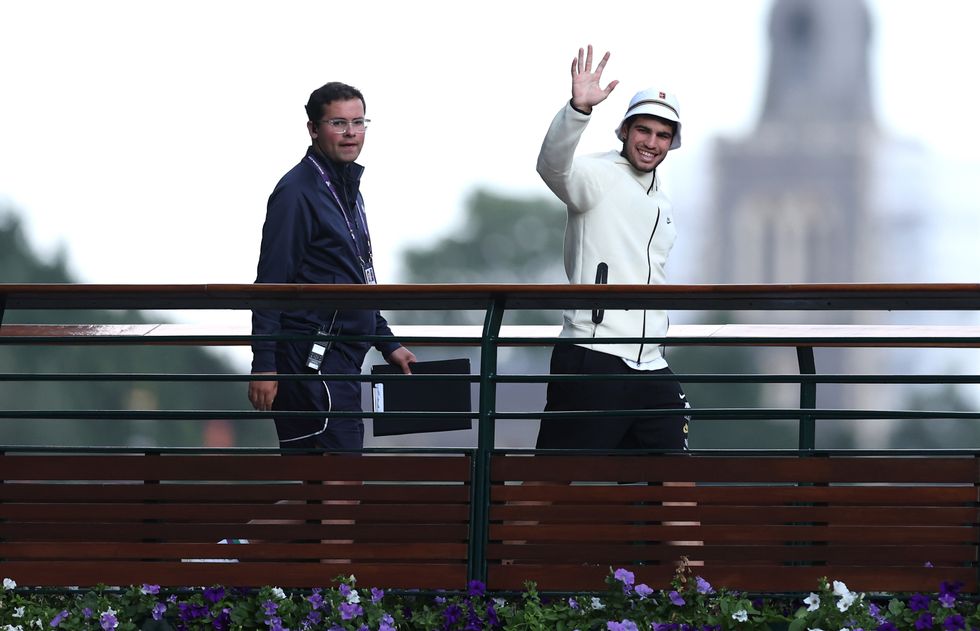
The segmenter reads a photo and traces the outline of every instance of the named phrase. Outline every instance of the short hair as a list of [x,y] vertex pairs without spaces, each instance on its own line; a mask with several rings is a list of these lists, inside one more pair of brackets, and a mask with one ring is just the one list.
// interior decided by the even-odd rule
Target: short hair
[[366,104],[362,93],[357,89],[349,85],[339,82],[329,82],[312,92],[305,107],[309,122],[317,122],[323,114],[323,107],[334,101],[359,99],[366,110]]
[[678,124],[677,122],[662,117],[649,114],[636,114],[625,120],[623,125],[628,133],[632,126],[640,116],[647,116],[670,126],[672,130],[672,134],[676,136]]

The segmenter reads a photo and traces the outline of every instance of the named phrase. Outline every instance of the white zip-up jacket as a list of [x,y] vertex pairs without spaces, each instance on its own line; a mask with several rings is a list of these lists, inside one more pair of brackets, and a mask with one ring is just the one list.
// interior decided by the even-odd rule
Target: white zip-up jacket
[[[537,171],[548,186],[567,207],[568,214],[564,242],[564,265],[569,282],[573,284],[594,284],[601,264],[606,264],[607,284],[664,284],[666,279],[664,267],[676,236],[670,201],[660,190],[660,182],[654,173],[639,172],[617,151],[575,157],[574,152],[591,117],[575,110],[569,103],[555,117],[542,145],[537,164]],[[570,309],[563,313],[562,338],[664,337],[669,322],[664,310],[605,310],[599,324],[594,323],[592,310]],[[667,367],[658,343],[636,344],[594,344],[579,342],[580,346],[640,363],[645,370]]]

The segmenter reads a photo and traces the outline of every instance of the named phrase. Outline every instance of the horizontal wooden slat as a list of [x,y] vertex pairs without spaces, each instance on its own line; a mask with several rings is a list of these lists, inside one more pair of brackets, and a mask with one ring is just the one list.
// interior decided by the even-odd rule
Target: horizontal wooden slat
[[654,561],[676,561],[683,556],[704,561],[735,563],[833,562],[857,565],[911,565],[921,568],[927,561],[935,566],[970,563],[976,561],[976,548],[970,544],[948,545],[931,544],[919,545],[854,545],[842,544],[789,546],[785,545],[680,544],[664,545],[640,545],[628,542],[598,544],[590,542],[573,544],[524,542],[526,543],[491,543],[488,547],[487,556],[491,561],[505,559],[515,560],[528,559],[552,562],[600,562],[611,563],[634,562],[640,559]]
[[357,485],[228,483],[176,484],[109,483],[105,484],[87,484],[36,482],[0,483],[0,501],[24,502],[29,501],[74,503],[105,502],[157,501],[223,503],[292,500],[351,500],[426,503],[469,502],[471,486],[462,484],[382,484],[374,482]]
[[491,488],[491,497],[493,502],[530,501],[580,502],[595,504],[604,503],[686,501],[702,504],[761,506],[794,502],[821,503],[833,503],[837,505],[925,506],[958,505],[978,502],[978,489],[972,485],[950,486],[910,486],[904,485],[882,486],[799,486],[793,485],[771,486],[747,486],[734,484],[721,486],[673,487],[638,485],[496,485]]
[[469,522],[469,508],[468,504],[443,505],[432,503],[420,511],[417,505],[405,504],[265,504],[253,505],[231,504],[104,504],[8,504],[0,504],[0,519],[12,523],[20,521],[73,522],[128,522],[144,520],[205,521],[246,521],[256,519],[303,520],[338,519],[355,519],[360,522],[405,523],[426,524],[448,522]]
[[9,561],[31,559],[40,561],[63,560],[94,560],[171,559],[232,558],[257,561],[309,559],[400,560],[430,561],[451,559],[465,562],[467,549],[465,543],[443,543],[439,542],[419,543],[410,542],[365,544],[354,541],[350,543],[283,543],[263,542],[244,545],[221,545],[214,543],[128,543],[122,542],[100,543],[82,542],[0,543],[0,558]]
[[532,525],[490,525],[490,538],[494,540],[514,540],[563,542],[644,541],[700,540],[705,542],[742,544],[753,543],[826,542],[881,544],[977,543],[977,528],[952,526],[923,526],[900,528],[795,525],[791,526],[769,525],[745,525],[735,528],[728,526],[660,526],[604,524],[573,525],[536,524]]
[[657,456],[543,456],[531,457],[498,455],[491,459],[491,476],[494,481],[517,480],[552,481],[628,481],[727,483],[913,483],[921,484],[958,483],[974,483],[978,481],[978,461],[972,457],[825,457],[790,457]]
[[352,539],[360,541],[398,542],[419,541],[464,541],[468,535],[468,525],[424,524],[279,524],[274,525],[230,523],[224,524],[142,523],[77,523],[69,529],[60,523],[0,523],[0,539],[23,541],[136,541],[150,539],[177,541],[217,541],[224,538],[233,538],[291,540]]
[[490,520],[534,520],[544,523],[604,523],[676,521],[698,521],[703,524],[773,524],[797,522],[827,522],[839,525],[897,526],[945,524],[976,525],[980,519],[980,511],[974,507],[896,507],[782,506],[778,507],[697,505],[689,506],[648,506],[575,504],[571,505],[549,504],[545,505],[492,505],[490,513]]
[[0,480],[75,480],[79,481],[112,480],[225,480],[243,481],[264,480],[372,481],[469,481],[470,457],[418,456],[333,456],[301,455],[287,456],[265,455],[242,456],[234,455],[169,455],[165,456],[117,455],[0,455]]

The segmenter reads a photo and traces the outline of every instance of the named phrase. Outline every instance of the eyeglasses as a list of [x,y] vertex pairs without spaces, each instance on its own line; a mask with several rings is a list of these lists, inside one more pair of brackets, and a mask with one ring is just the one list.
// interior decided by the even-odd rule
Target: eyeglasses
[[370,119],[359,118],[352,120],[338,118],[333,119],[320,120],[318,124],[326,125],[329,130],[333,133],[340,134],[346,133],[350,129],[353,133],[358,134],[364,133],[370,123]]

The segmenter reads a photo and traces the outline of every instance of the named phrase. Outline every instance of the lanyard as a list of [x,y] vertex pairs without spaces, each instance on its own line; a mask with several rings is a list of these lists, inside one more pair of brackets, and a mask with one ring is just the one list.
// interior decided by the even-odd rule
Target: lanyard
[[328,174],[312,155],[306,156],[316,168],[328,189],[336,201],[343,216],[357,256],[364,272],[367,277],[367,270],[371,269],[373,262],[373,251],[365,214],[361,203],[355,199],[355,210],[358,215],[366,239],[367,253],[367,261],[361,253],[361,247],[355,233],[354,227],[348,215],[347,211],[338,194]]

